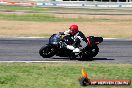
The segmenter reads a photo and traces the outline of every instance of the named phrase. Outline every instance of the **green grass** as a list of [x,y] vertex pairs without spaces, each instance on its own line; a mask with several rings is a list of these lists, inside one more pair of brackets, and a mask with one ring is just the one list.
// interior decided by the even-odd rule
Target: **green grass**
[[36,11],[34,12],[38,11],[36,12],[43,11],[50,11],[50,9],[46,8],[32,7],[26,7],[16,6],[12,6],[0,5],[0,10],[12,11],[19,10],[25,10]]
[[77,19],[66,19],[54,17],[53,15],[48,15],[36,14],[22,15],[18,15],[14,14],[10,15],[4,15],[0,14],[0,19],[9,20],[23,21],[37,21],[41,22],[42,21],[51,22],[55,22],[68,21],[80,21]]
[[21,15],[12,14],[10,15],[6,15],[0,14],[0,19],[9,20],[23,21],[61,21],[61,19],[57,19],[57,18],[51,15],[47,15],[35,14]]
[[[1,13],[0,14],[0,20],[9,20],[24,21],[37,21],[42,22],[40,21],[49,22],[108,22],[115,21],[113,22],[117,21],[115,22],[124,21],[132,21],[130,20],[125,19],[123,20],[119,19],[99,18],[84,18],[80,17],[76,18],[67,18],[59,17],[55,17],[54,14],[51,13],[47,14],[44,12],[61,12],[63,11],[66,12],[64,11],[69,12],[83,12],[81,11],[86,12],[96,12],[94,13],[103,12],[101,13],[110,12],[108,13],[115,12],[129,12],[128,10],[132,11],[131,10],[131,9],[126,10],[128,9],[79,9],[77,8],[73,9],[59,8],[61,7],[56,8],[58,7],[54,8],[48,8],[32,7],[28,7],[14,6],[10,6],[0,5],[0,12],[3,12]],[[31,11],[31,12],[21,13],[21,15],[16,13],[12,14],[13,13],[6,14],[2,11],[8,12],[9,11],[17,11],[15,10],[21,10],[19,11],[23,10],[26,11]]]
[[90,12],[94,12],[101,13],[99,12],[104,13],[108,12],[107,13],[115,12],[119,13],[120,12],[127,13],[125,12],[130,13],[132,13],[132,9],[130,8],[127,9],[123,8],[97,8],[95,9],[87,9],[79,10],[77,11]]
[[44,22],[114,22],[112,21],[121,22],[119,21],[125,22],[130,21],[132,20],[128,20],[126,19],[127,20],[113,19],[99,18],[94,19],[96,18],[80,18],[82,17],[76,18],[70,18],[56,17],[54,15],[48,14],[25,14],[21,15],[15,14],[0,14],[0,19],[2,20],[6,20],[21,21],[29,21]]
[[[0,66],[0,88],[84,88],[82,87],[81,87],[78,81],[78,79],[81,75],[81,70],[82,66],[81,63],[76,64],[74,63],[69,64],[59,63],[54,64],[52,63],[41,63],[37,64],[29,63],[28,64],[24,63],[16,63],[12,64],[6,63],[1,63]],[[85,71],[87,71],[90,79],[132,79],[132,65],[130,64],[91,64],[93,63],[86,64],[86,63],[82,65],[85,67]],[[96,88],[132,88],[132,86],[122,86],[124,87],[118,86],[96,86]],[[93,86],[89,87],[87,88],[93,88]]]
[[[24,15],[10,14],[11,15],[0,14],[0,19],[4,20],[8,20],[23,21],[31,21],[46,22],[84,22],[88,21],[86,22],[95,21],[94,19],[90,19],[78,18],[63,18],[55,17],[54,15],[50,15],[49,13],[49,15],[43,14],[28,14]],[[109,21],[109,19],[96,19],[96,21]]]
[[38,7],[30,7],[16,6],[12,6],[0,5],[0,10],[28,10],[38,12],[42,12],[49,11],[47,12],[53,11],[57,11],[61,10],[65,11],[76,12],[74,11],[79,12],[98,12],[96,13],[101,12],[105,12],[103,13],[108,12],[127,12],[128,14],[128,12],[131,13],[132,13],[132,9],[130,8],[125,9],[127,8],[85,8],[83,9],[79,8],[69,9],[62,7],[44,7],[46,8]]

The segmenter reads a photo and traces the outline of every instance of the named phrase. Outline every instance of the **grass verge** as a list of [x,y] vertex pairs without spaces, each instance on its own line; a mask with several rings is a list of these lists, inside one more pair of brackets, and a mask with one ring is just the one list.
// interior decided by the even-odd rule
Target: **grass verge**
[[85,18],[81,17],[73,18],[57,17],[52,14],[28,14],[30,13],[26,14],[17,14],[13,13],[15,14],[0,14],[0,20],[5,20],[20,21],[28,21],[43,22],[111,22],[118,21],[116,22],[124,21],[122,22],[126,21],[130,21],[131,23],[132,20],[125,19],[125,20],[120,19],[116,19],[115,21],[115,19],[101,18]]
[[28,14],[24,15],[10,14],[11,15],[0,14],[0,19],[4,20],[8,20],[23,21],[34,21],[43,22],[41,21],[46,22],[76,22],[89,21],[89,19],[77,18],[63,18],[55,17],[54,15],[48,14],[50,15],[42,14]]
[[17,6],[12,6],[0,5],[0,10],[9,11],[22,10],[27,11],[31,10],[29,11],[37,11],[37,12],[41,11],[45,12],[43,11],[50,11],[50,9],[46,8],[33,7],[29,7]]
[[[84,88],[82,87],[81,87],[78,81],[79,76],[80,78],[81,73],[81,69],[82,65],[78,63],[69,64],[59,63],[54,64],[48,63],[34,64],[32,63],[10,63],[1,63],[0,66],[0,87],[3,88],[43,88]],[[130,64],[86,64],[82,66],[86,67],[85,68],[85,71],[87,71],[91,79],[132,79],[132,65]],[[132,88],[132,86],[94,86],[97,88]],[[87,88],[93,88],[93,86],[91,86]]]
[[[70,9],[55,7],[57,8],[47,8],[33,7],[29,7],[13,6],[8,6],[0,5],[0,20],[5,20],[22,21],[34,21],[43,22],[41,21],[46,22],[116,22],[114,21],[118,22],[123,21],[123,22],[128,21],[128,22],[130,21],[131,23],[132,19],[125,18],[125,19],[121,17],[122,18],[117,17],[116,19],[116,17],[112,18],[108,16],[109,17],[103,17],[96,15],[94,17],[94,14],[100,13],[101,14],[111,14],[112,11],[113,13],[113,11],[117,13],[117,14],[121,14],[119,13],[122,12],[122,10],[122,9],[116,9],[118,10],[114,9],[78,9],[80,8],[74,9]],[[82,13],[82,14],[69,14],[71,13]],[[93,15],[87,15],[85,13],[93,14]],[[125,9],[125,11],[123,8],[123,11],[124,11],[128,12],[129,11]],[[65,13],[63,14],[59,14],[59,13],[63,12]],[[85,12],[84,15],[83,12],[84,12]],[[56,14],[57,12],[58,14]],[[113,14],[115,14],[114,12]],[[131,12],[131,9],[130,10]],[[124,15],[124,12],[123,13]]]

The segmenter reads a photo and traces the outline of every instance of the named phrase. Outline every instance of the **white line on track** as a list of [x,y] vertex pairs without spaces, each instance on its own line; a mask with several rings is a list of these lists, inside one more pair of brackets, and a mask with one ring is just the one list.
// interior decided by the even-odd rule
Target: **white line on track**
[[0,63],[65,63],[69,61],[67,61],[0,61]]

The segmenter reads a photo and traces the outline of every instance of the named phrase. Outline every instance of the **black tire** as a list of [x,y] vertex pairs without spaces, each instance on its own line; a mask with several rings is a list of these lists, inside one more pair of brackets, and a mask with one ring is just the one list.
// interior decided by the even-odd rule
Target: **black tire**
[[39,51],[40,56],[42,56],[44,58],[49,58],[55,55],[55,49],[51,46],[43,46]]
[[93,59],[93,58],[89,52],[84,52],[86,53],[82,53],[84,54],[80,56],[80,60],[83,61],[92,61]]
[[93,60],[93,56],[94,57],[98,54],[99,50],[98,46],[94,46],[90,48],[87,48],[89,49],[85,51],[82,56],[81,60],[84,61],[92,61]]

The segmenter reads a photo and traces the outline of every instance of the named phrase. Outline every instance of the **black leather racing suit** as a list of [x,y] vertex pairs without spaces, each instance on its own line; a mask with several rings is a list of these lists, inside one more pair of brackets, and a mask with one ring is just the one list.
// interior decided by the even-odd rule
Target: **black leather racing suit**
[[87,39],[84,34],[80,31],[79,31],[74,35],[72,37],[72,34],[71,36],[69,32],[69,30],[68,30],[64,32],[60,32],[60,33],[65,35],[70,35],[71,37],[73,39],[74,43],[71,45],[75,48],[84,49],[88,44],[87,43]]
[[84,34],[80,31],[77,32],[79,33],[76,33],[73,37],[74,42],[73,46],[76,48],[80,48],[81,49],[85,48],[88,44],[87,43],[87,39]]

